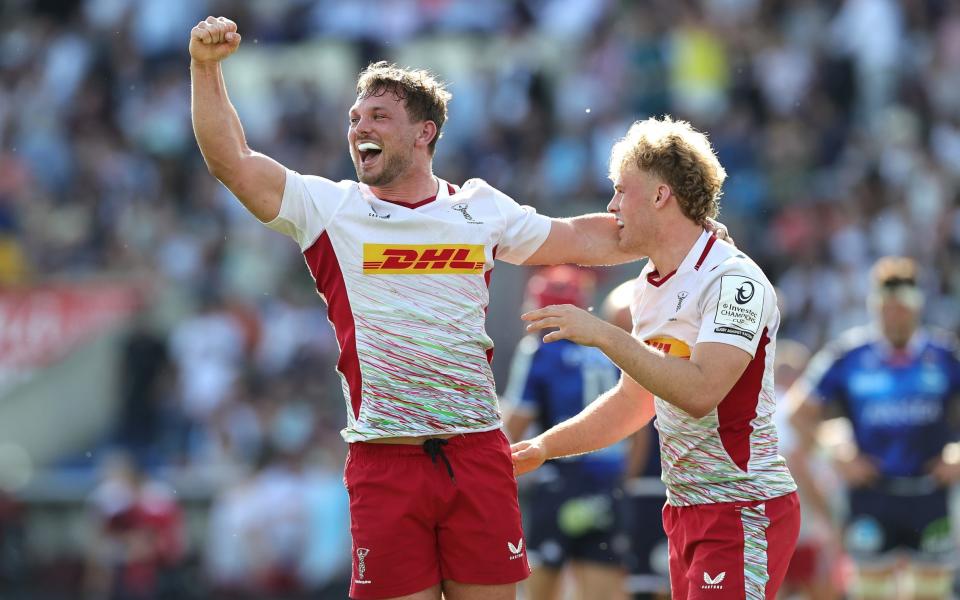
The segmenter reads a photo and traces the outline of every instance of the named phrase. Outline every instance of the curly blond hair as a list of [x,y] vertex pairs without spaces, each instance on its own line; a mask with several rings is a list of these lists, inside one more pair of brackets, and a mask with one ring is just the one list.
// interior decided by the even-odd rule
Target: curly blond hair
[[381,96],[389,92],[404,103],[410,122],[433,121],[437,127],[437,134],[428,146],[431,156],[435,151],[436,144],[441,135],[440,131],[447,117],[447,105],[452,96],[446,89],[444,84],[428,71],[403,68],[383,60],[370,64],[360,73],[357,84],[358,99]]
[[685,216],[698,223],[704,224],[708,218],[714,218],[718,215],[722,184],[726,178],[726,174],[705,134],[696,130],[687,121],[675,121],[668,115],[662,119],[652,118],[634,122],[624,137],[616,142],[612,148],[610,162],[610,178],[615,179],[628,164],[662,178],[672,189]]

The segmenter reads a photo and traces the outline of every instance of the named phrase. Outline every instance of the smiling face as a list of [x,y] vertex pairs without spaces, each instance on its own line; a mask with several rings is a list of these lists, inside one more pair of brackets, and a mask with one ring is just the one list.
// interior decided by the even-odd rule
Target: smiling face
[[348,143],[359,182],[376,187],[388,185],[404,174],[413,163],[418,134],[421,130],[422,124],[411,122],[403,100],[398,99],[395,94],[389,92],[379,95],[372,95],[357,99],[349,112]]
[[614,195],[607,207],[608,211],[614,214],[620,227],[619,246],[622,251],[637,253],[646,253],[643,243],[651,241],[655,211],[654,205],[658,198],[670,193],[670,188],[657,177],[634,166],[627,164],[621,168],[619,173],[614,179]]

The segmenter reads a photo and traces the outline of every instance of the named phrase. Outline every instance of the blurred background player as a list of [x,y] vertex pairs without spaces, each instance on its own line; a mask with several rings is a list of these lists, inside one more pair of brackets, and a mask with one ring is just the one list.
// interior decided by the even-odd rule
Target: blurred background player
[[[627,462],[622,515],[630,547],[627,562],[628,575],[627,588],[634,600],[670,600],[670,591],[668,566],[669,558],[666,534],[663,528],[661,512],[666,499],[666,488],[661,479],[659,440],[654,421],[641,428],[631,437]],[[626,331],[632,331],[632,318],[629,310],[637,280],[632,278],[614,288],[604,299],[601,310],[604,319]]]
[[842,555],[834,524],[839,512],[835,495],[828,492],[842,487],[827,458],[820,453],[812,453],[797,449],[793,428],[789,421],[788,391],[801,375],[809,362],[810,352],[804,345],[794,340],[779,340],[774,365],[775,391],[777,398],[777,410],[775,416],[781,451],[797,483],[802,515],[799,537],[781,589],[781,596],[787,599],[834,600],[840,597],[839,578],[841,573]]
[[883,257],[872,268],[872,290],[869,301],[873,324],[846,333],[819,353],[791,393],[794,410],[791,420],[799,434],[798,449],[812,448],[817,426],[825,416],[835,410],[850,420],[852,439],[835,454],[837,468],[849,487],[849,510],[844,537],[846,549],[855,561],[855,572],[849,593],[857,599],[908,598],[929,600],[949,598],[956,550],[949,519],[948,487],[960,479],[960,457],[957,446],[957,397],[960,392],[960,363],[954,342],[919,325],[924,301],[917,264],[909,258]]
[[[628,542],[622,527],[621,513],[622,485],[627,459],[625,442],[598,452],[555,462],[533,475],[524,493],[524,527],[532,573],[525,586],[529,600],[608,598],[612,600],[625,598],[624,561]],[[538,335],[524,337],[515,352],[505,397],[511,406],[504,426],[510,439],[519,441],[532,424],[541,432],[575,415],[602,393],[616,385],[620,371],[601,351],[569,342],[547,345],[541,343]],[[529,279],[526,289],[526,307],[532,309],[554,304],[571,304],[587,308],[593,298],[596,277],[593,272],[570,266],[555,266],[539,270]],[[564,594],[563,575],[566,566],[573,594]]]

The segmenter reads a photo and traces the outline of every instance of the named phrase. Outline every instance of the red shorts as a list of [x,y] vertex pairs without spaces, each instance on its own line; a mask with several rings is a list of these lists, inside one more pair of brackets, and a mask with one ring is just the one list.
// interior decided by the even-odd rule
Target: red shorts
[[350,597],[356,599],[379,599],[405,595],[429,588],[444,580],[473,584],[499,585],[521,581],[530,574],[522,530],[516,483],[507,440],[500,430],[454,436],[443,449],[454,475],[450,476],[442,457],[431,458],[420,445],[350,444],[344,479],[350,499],[353,566]]
[[797,493],[763,501],[719,503],[677,507],[668,505],[663,508],[663,520],[669,543],[669,565],[672,595],[686,600],[751,599],[774,599],[786,573],[799,534],[800,512]]

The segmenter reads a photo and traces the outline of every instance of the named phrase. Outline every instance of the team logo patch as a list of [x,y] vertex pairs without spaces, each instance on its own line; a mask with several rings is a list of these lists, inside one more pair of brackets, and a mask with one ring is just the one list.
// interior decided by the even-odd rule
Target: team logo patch
[[655,337],[645,341],[646,344],[655,348],[667,355],[685,359],[689,359],[691,355],[690,347],[685,343],[677,339],[669,337]]
[[359,584],[368,584],[372,581],[365,579],[366,569],[366,556],[369,554],[370,550],[366,548],[356,548],[357,562],[357,579],[355,579],[354,583]]
[[741,275],[726,275],[721,277],[721,284],[715,323],[719,326],[714,331],[718,333],[722,333],[740,336],[751,341],[760,330],[764,301],[764,286],[758,281]]
[[416,245],[394,244],[364,244],[363,246],[363,273],[368,275],[387,274],[482,274],[485,263],[484,245]]

